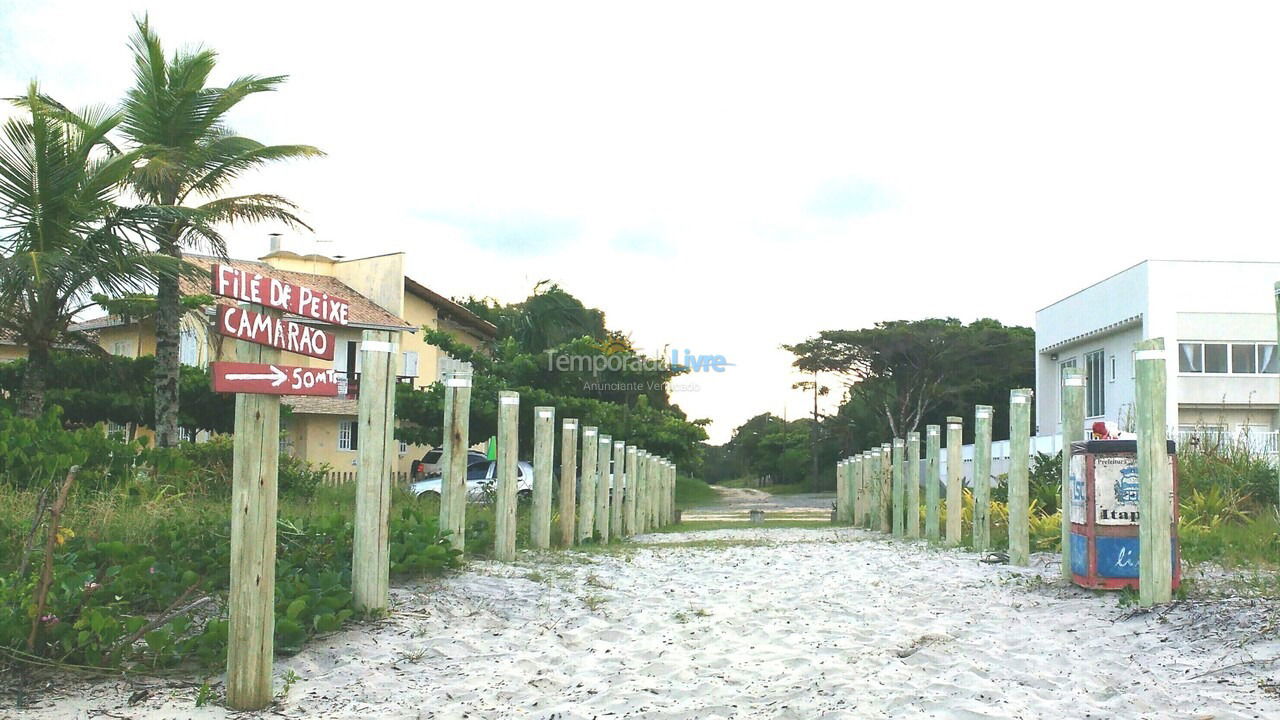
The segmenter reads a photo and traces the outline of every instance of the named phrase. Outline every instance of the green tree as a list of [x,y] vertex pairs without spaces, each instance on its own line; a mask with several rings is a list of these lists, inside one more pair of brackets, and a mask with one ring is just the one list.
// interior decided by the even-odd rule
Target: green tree
[[973,404],[991,404],[996,412],[992,428],[1007,428],[1008,389],[1031,386],[1034,380],[1034,333],[1030,328],[1004,325],[993,319],[980,319],[967,326],[954,318],[882,322],[869,329],[823,331],[815,337],[785,348],[797,355],[793,365],[806,372],[830,372],[844,376],[848,382],[848,402],[851,406],[841,422],[861,423],[861,447],[869,447],[890,438],[901,437],[927,423],[939,423],[948,414],[971,416]]
[[[227,114],[249,95],[276,90],[285,76],[244,76],[221,88],[208,85],[217,60],[213,50],[180,51],[167,59],[157,36],[145,18],[137,22],[137,31],[131,41],[135,63],[135,85],[127,92],[121,129],[143,158],[130,179],[134,192],[151,204],[164,207],[183,207],[191,210],[150,226],[150,235],[160,253],[180,261],[184,248],[205,247],[222,256],[226,245],[217,228],[226,223],[272,221],[291,227],[308,227],[295,215],[296,205],[279,195],[263,193],[239,195],[225,194],[234,181],[247,172],[272,162],[322,155],[317,148],[306,145],[267,145],[235,134],[226,126]],[[177,443],[180,385],[179,338],[181,309],[178,277],[172,272],[158,278],[156,315],[155,429],[160,446]]]
[[108,153],[107,135],[122,121],[121,115],[100,110],[72,113],[42,97],[33,83],[18,104],[26,114],[6,121],[0,141],[0,276],[0,330],[6,331],[27,347],[28,357],[18,394],[18,412],[29,418],[42,413],[55,345],[82,341],[67,329],[77,313],[93,304],[93,293],[125,293],[141,289],[155,281],[159,271],[176,276],[176,268],[145,252],[136,240],[144,225],[174,215],[146,205],[124,207],[117,203],[119,191],[141,153]]

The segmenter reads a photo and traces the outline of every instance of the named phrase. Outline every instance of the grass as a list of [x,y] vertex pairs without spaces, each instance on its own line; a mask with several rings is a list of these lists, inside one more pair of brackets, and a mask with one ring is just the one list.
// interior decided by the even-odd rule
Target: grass
[[720,495],[714,488],[701,480],[689,476],[678,475],[676,479],[675,492],[675,506],[679,509],[718,504]]

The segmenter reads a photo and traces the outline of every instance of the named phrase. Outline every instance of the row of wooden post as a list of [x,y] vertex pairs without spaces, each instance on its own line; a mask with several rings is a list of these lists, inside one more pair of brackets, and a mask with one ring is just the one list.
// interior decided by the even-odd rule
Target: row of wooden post
[[[1163,338],[1136,344],[1138,459],[1140,490],[1139,525],[1139,601],[1146,606],[1171,600],[1171,574],[1166,570],[1171,552],[1172,485],[1166,443],[1166,380]],[[910,539],[920,539],[920,434],[914,432],[839,461],[836,466],[836,522],[849,524]],[[924,540],[953,547],[961,543],[963,510],[962,417],[950,416],[946,420],[946,528],[940,527],[942,500],[940,490],[941,426],[927,425],[925,436]],[[1031,388],[1011,389],[1009,405],[1010,469],[1008,475],[1009,563],[1023,567],[1030,563],[1029,530],[1030,512],[1029,489]],[[1084,439],[1086,378],[1081,368],[1065,368],[1060,382],[1064,459],[1061,472],[1061,573],[1070,578],[1070,450],[1073,443]],[[979,552],[991,550],[990,517],[992,407],[977,404],[974,414],[973,490],[974,510],[970,526],[972,547]]]
[[[604,434],[595,426],[580,427],[576,418],[564,418],[561,423],[557,545],[566,547],[596,540],[606,542],[671,525],[676,517],[674,497],[677,468],[672,461]],[[440,513],[440,526],[454,548],[461,550],[465,547],[466,469],[471,381],[470,372],[456,372],[445,378],[445,406]],[[497,451],[494,558],[501,561],[514,561],[518,498],[519,393],[504,391],[499,393]],[[552,498],[555,407],[536,406],[533,413],[533,476],[530,541],[534,550],[552,547]]]

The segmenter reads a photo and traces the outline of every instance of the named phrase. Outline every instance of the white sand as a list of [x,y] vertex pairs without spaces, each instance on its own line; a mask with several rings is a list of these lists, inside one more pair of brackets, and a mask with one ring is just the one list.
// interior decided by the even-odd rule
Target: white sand
[[[770,718],[1280,718],[1280,698],[1259,684],[1280,682],[1280,663],[1225,666],[1280,655],[1280,638],[1247,626],[1248,610],[1193,604],[1130,617],[1113,595],[1096,596],[1051,580],[1055,572],[982,565],[972,554],[935,551],[846,529],[746,529],[648,536],[646,547],[615,554],[528,554],[515,566],[486,563],[430,586],[395,590],[392,618],[320,639],[277,667],[302,677],[266,716],[342,718],[590,718],[595,717]],[[132,687],[105,682],[44,698],[40,709],[15,714],[33,717],[222,718],[234,715],[220,708],[194,708],[195,689],[159,687],[134,708],[125,703]]]

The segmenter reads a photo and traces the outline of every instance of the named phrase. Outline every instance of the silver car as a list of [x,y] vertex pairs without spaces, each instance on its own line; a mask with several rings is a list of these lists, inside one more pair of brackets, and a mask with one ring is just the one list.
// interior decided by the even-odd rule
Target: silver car
[[[467,497],[469,502],[488,502],[496,490],[496,461],[486,459],[474,462],[468,466],[466,476]],[[524,461],[517,461],[517,497],[522,500],[532,497],[533,481],[533,469],[531,463]],[[439,497],[442,483],[441,474],[433,474],[410,484],[409,491],[417,497],[429,494]]]

